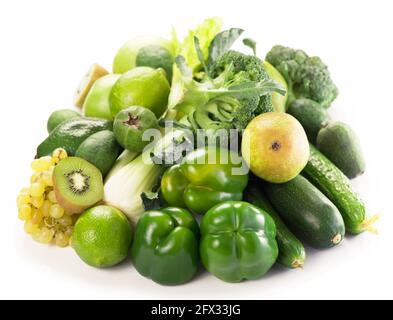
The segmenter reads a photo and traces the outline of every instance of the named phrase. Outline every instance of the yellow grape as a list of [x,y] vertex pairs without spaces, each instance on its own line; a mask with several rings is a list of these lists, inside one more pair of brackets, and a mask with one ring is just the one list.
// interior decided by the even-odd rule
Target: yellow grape
[[44,172],[43,172],[42,176],[42,180],[45,184],[47,186],[52,187],[53,185],[52,177],[53,173],[54,166],[51,166],[49,169]]
[[41,208],[44,202],[44,197],[42,196],[38,197],[32,197],[31,199],[31,203],[34,207],[38,209],[39,208]]
[[30,178],[30,183],[39,182],[41,180],[42,174],[41,172],[36,172],[32,174]]
[[38,172],[42,171],[41,168],[42,167],[41,160],[39,159],[35,159],[31,164],[31,169],[36,172]]
[[52,161],[56,164],[61,160],[67,157],[68,156],[66,150],[65,150],[62,148],[58,148],[54,150],[52,154]]
[[52,203],[48,200],[44,200],[44,201],[41,207],[40,206],[40,210],[41,212],[44,217],[49,217],[50,215],[50,210]]
[[50,216],[51,216],[56,219],[63,217],[64,213],[64,209],[57,204],[53,204],[50,209]]
[[41,230],[40,234],[38,238],[39,243],[48,244],[52,241],[54,234],[54,230],[50,229],[46,227],[43,227]]
[[55,228],[56,226],[56,219],[55,219],[51,217],[46,217],[42,220],[44,221],[44,225],[49,228]]
[[73,233],[74,227],[73,226],[69,226],[69,228],[68,226],[65,232],[69,237],[71,237]]
[[45,191],[45,185],[41,182],[35,182],[31,184],[30,189],[30,195],[34,197],[39,197],[43,195]]
[[27,204],[31,203],[31,199],[30,195],[20,194],[17,198],[17,204],[19,208],[22,204]]
[[39,229],[38,225],[37,225],[33,223],[31,222],[33,221],[26,221],[24,225],[24,229],[26,233],[30,234],[34,234],[33,233],[38,231]]
[[42,219],[42,214],[40,210],[33,208],[32,211],[32,216],[31,220],[33,224],[39,225],[41,223]]
[[65,227],[70,226],[73,224],[73,220],[72,219],[69,215],[65,214],[59,219],[58,218],[58,222],[61,226]]
[[52,189],[47,195],[47,198],[53,203],[57,203],[57,199],[56,198],[55,193]]
[[65,247],[68,246],[69,242],[69,238],[68,235],[61,231],[57,232],[56,233],[55,238],[55,242],[57,246],[61,247]]
[[24,221],[29,220],[31,219],[32,209],[30,205],[26,204],[22,204],[19,208],[18,213],[19,220],[20,219]]

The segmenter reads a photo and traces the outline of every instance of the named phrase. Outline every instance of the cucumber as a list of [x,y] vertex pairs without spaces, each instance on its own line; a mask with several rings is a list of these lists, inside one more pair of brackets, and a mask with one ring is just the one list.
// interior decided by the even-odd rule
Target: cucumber
[[335,205],[304,177],[299,174],[297,177],[283,184],[276,184],[266,183],[263,185],[267,195],[273,206],[279,213],[288,226],[298,237],[302,239],[311,246],[317,248],[325,248],[332,247],[339,244],[345,235],[345,228],[343,219]]
[[290,268],[301,268],[304,264],[306,254],[304,246],[288,228],[277,213],[261,190],[261,189],[256,186],[252,185],[247,188],[245,195],[246,201],[260,208],[268,213],[274,220],[276,227],[276,239],[278,244],[279,250],[278,262],[284,266]]
[[315,143],[319,130],[328,124],[330,120],[329,116],[326,109],[314,101],[309,99],[302,98],[294,101],[288,106],[287,112],[293,116],[301,123],[307,134],[308,138],[311,143]]
[[352,234],[358,234],[366,230],[371,230],[371,225],[375,220],[376,217],[367,220],[366,208],[364,203],[360,197],[353,189],[348,178],[326,157],[313,146],[310,143],[310,157],[308,162],[303,171],[304,175],[323,193],[334,203],[339,210],[345,222],[346,231]]
[[361,148],[361,147],[355,132],[347,124],[340,122],[334,122],[323,128],[319,132],[317,138],[317,148],[342,171],[350,179],[354,178],[364,173],[365,169],[365,162]]

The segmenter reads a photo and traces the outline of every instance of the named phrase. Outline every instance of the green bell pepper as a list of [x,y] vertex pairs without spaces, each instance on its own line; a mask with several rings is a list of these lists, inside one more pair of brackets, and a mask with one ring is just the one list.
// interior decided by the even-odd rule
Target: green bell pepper
[[192,279],[197,272],[199,256],[198,248],[199,236],[199,228],[197,223],[191,213],[184,209],[173,207],[169,207],[156,211],[148,211],[144,213],[137,223],[134,241],[131,250],[131,256],[136,270],[142,275],[149,278],[158,283],[168,285],[182,284]]
[[196,213],[203,214],[215,205],[224,201],[233,200],[242,200],[242,193],[248,182],[248,172],[244,168],[244,163],[240,156],[231,151],[214,147],[204,147],[196,150],[188,154],[183,160],[181,164],[175,165],[168,169],[164,174],[161,181],[161,191],[164,198],[167,203],[172,206],[187,208]]
[[200,253],[202,262],[206,269],[215,276],[220,279],[227,282],[239,282],[244,279],[256,279],[261,277],[269,270],[276,260],[278,255],[278,247],[275,239],[276,233],[276,228],[273,219],[264,211],[246,202],[238,201],[227,201],[212,208],[203,216],[201,224],[201,234]]

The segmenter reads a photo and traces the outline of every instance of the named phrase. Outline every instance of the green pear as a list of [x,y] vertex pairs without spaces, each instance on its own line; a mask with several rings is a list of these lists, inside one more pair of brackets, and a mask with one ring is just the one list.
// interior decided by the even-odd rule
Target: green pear
[[266,71],[271,79],[280,84],[286,89],[286,92],[284,96],[278,93],[274,92],[272,94],[272,102],[274,110],[274,111],[281,112],[286,112],[286,106],[288,95],[288,91],[287,84],[284,78],[279,71],[275,68],[268,62],[266,60],[264,61],[263,62],[263,66]]

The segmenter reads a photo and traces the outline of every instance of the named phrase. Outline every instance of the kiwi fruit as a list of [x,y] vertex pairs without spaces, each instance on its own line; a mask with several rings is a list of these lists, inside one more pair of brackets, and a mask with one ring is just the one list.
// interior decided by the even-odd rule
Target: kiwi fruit
[[83,105],[87,95],[95,82],[95,81],[109,73],[107,70],[98,64],[93,64],[85,75],[80,82],[76,91],[74,95],[74,103],[76,107],[82,108]]
[[74,214],[79,213],[99,202],[103,197],[103,180],[101,172],[93,165],[81,158],[77,157],[67,157],[59,162],[56,166],[53,173],[53,182],[56,198],[60,206],[64,208],[66,212]]

